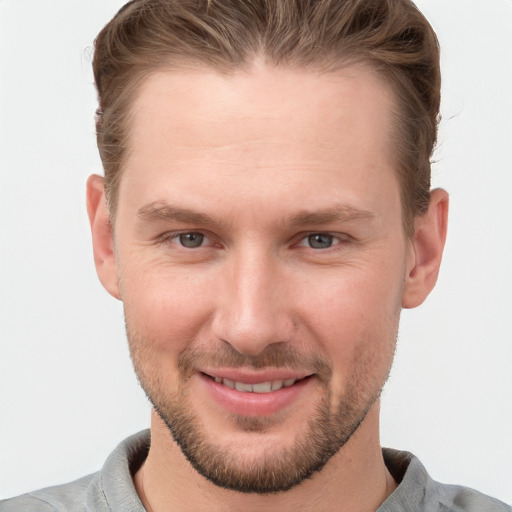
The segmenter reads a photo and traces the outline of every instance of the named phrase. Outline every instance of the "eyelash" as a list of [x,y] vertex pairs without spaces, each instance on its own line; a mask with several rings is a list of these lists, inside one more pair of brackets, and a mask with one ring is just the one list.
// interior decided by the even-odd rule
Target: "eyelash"
[[158,243],[161,244],[175,244],[184,249],[192,250],[198,248],[204,248],[203,243],[197,247],[190,248],[183,245],[179,242],[180,237],[187,235],[198,235],[203,237],[202,242],[205,240],[210,240],[213,238],[200,231],[182,231],[180,232],[176,232],[166,233],[159,238]]
[[[340,245],[344,245],[352,240],[350,236],[343,234],[335,234],[328,232],[312,232],[300,234],[299,242],[293,245],[300,247],[304,247],[321,252],[330,250],[340,250]],[[166,233],[157,241],[161,244],[174,243],[184,250],[191,250],[205,248],[204,241],[213,240],[213,237],[201,231],[183,231],[179,232]],[[180,237],[185,235],[197,235],[202,236],[201,245],[194,247],[187,247],[180,242]],[[308,243],[308,239],[315,237],[327,237],[331,239],[331,244],[327,247],[313,247]]]
[[[323,232],[317,232],[311,233],[306,235],[302,237],[300,241],[297,245],[303,247],[302,242],[309,241],[309,245],[307,247],[321,251],[327,250],[337,246],[344,241],[340,236],[335,235],[331,233]],[[328,247],[312,247],[311,244],[313,237],[322,237],[330,239],[331,243]],[[333,242],[337,241],[337,243]]]

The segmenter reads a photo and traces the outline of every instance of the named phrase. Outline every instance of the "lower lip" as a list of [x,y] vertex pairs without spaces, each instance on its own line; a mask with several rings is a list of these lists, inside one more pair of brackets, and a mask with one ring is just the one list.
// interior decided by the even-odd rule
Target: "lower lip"
[[251,417],[268,416],[280,411],[294,403],[305,390],[310,383],[312,378],[310,377],[300,380],[290,387],[284,387],[278,390],[267,393],[243,392],[228,387],[201,373],[201,380],[216,403],[217,403],[225,410],[232,414]]

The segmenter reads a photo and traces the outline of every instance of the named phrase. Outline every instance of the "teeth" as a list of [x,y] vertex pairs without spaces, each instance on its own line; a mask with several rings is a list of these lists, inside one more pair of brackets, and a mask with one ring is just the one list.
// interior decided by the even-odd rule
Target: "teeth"
[[253,384],[252,387],[252,391],[256,393],[267,393],[271,391],[272,383],[270,382],[262,382],[264,383]]
[[298,379],[293,378],[282,380],[277,380],[264,382],[253,384],[249,384],[241,382],[236,382],[227,378],[215,377],[215,382],[220,383],[232,389],[235,389],[242,392],[267,393],[278,390],[284,387],[289,387],[295,384]]
[[277,381],[272,381],[272,391],[281,389],[283,386],[283,380],[275,380]]
[[224,385],[230,388],[234,389],[235,387],[235,382],[229,379],[222,379]]
[[235,384],[235,388],[239,391],[246,392],[252,392],[252,385],[239,382],[236,382]]

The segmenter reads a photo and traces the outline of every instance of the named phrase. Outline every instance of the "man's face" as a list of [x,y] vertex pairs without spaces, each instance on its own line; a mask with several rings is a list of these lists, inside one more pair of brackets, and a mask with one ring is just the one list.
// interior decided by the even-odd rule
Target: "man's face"
[[197,470],[218,485],[249,492],[269,492],[288,489],[317,471],[344,445],[375,405],[392,363],[401,305],[404,277],[410,258],[410,245],[403,232],[399,188],[393,167],[391,95],[387,87],[370,70],[354,67],[325,75],[256,65],[250,71],[227,77],[206,70],[161,72],[149,76],[135,102],[128,159],[121,180],[115,230],[116,265],[132,357],[142,385],[176,441]]

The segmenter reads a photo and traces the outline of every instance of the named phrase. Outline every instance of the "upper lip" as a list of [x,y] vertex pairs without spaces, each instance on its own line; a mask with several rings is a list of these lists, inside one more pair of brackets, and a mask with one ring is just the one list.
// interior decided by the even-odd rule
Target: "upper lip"
[[312,375],[310,372],[300,371],[292,369],[280,368],[268,368],[260,370],[227,368],[202,368],[197,370],[213,378],[225,378],[237,382],[241,382],[249,384],[254,384],[271,381],[294,379],[299,380]]

